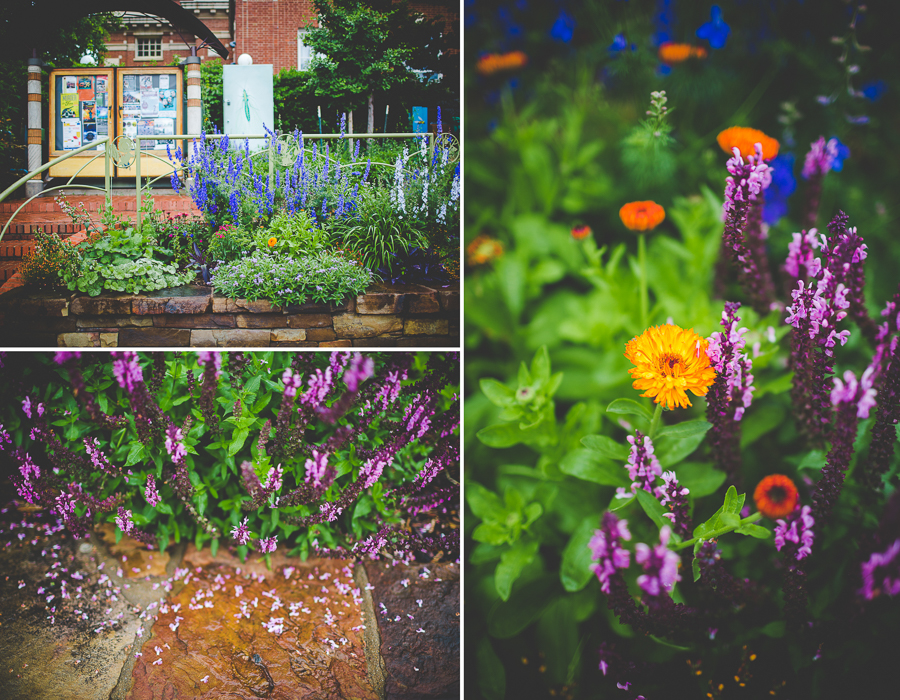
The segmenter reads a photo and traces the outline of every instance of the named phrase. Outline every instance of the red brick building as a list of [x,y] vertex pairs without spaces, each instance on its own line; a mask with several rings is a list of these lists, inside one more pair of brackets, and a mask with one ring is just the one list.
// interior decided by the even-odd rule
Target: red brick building
[[[192,36],[181,36],[164,18],[132,12],[118,13],[124,25],[124,30],[111,35],[107,43],[106,64],[127,67],[138,67],[144,65],[171,65],[177,58],[182,61],[190,55],[190,47],[199,42]],[[184,7],[190,10],[228,47],[232,39],[231,7],[235,0],[176,0]],[[214,51],[203,49],[199,53],[202,60],[219,56]]]
[[[250,54],[255,64],[272,64],[274,73],[286,68],[306,69],[312,56],[303,43],[304,27],[311,25],[316,26],[316,12],[312,0],[175,0],[191,11],[228,47],[233,40],[235,45],[227,62],[232,63],[243,53]],[[182,61],[190,55],[190,46],[195,44],[195,38],[188,36],[181,37],[163,18],[131,12],[120,13],[125,30],[111,35],[107,45],[106,64],[131,67],[152,64],[169,65],[178,58]],[[409,8],[429,19],[443,17],[448,27],[459,18],[459,7],[447,0],[443,3],[413,2]],[[199,52],[201,60],[219,57],[214,51],[204,49]]]

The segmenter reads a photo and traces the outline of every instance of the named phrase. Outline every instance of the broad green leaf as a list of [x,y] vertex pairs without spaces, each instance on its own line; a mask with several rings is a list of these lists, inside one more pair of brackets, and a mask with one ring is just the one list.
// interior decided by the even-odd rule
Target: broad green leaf
[[525,437],[522,431],[517,424],[507,423],[489,426],[477,432],[477,436],[480,441],[489,447],[498,448],[503,448],[510,447],[522,441]]
[[701,573],[699,561],[695,556],[692,561],[692,565],[693,581],[696,582],[700,579]]
[[627,461],[631,450],[605,435],[589,435],[581,439],[581,443],[587,448],[597,452],[606,457],[622,461]]
[[476,665],[477,669],[477,680],[479,689],[484,700],[504,700],[506,693],[505,669],[502,662],[494,650],[488,637],[483,637],[478,644]]
[[219,538],[213,538],[210,544],[211,554],[214,558],[216,556],[219,546]]
[[728,489],[726,493],[723,505],[723,513],[739,513],[744,499],[740,499],[740,504],[737,503],[739,499],[736,488],[733,484]]
[[160,501],[154,508],[160,513],[169,515],[174,514],[170,504],[165,501]]
[[466,499],[470,508],[475,516],[484,521],[496,520],[502,517],[505,510],[499,496],[482,485],[476,482],[468,482],[464,491]]
[[244,388],[245,393],[249,396],[249,395],[253,395],[258,391],[260,384],[261,376],[260,374],[256,374],[248,380]]
[[501,554],[501,560],[495,570],[495,587],[502,600],[507,601],[510,596],[513,584],[523,570],[535,557],[540,543],[536,540],[525,542],[520,540],[510,549]]
[[537,625],[537,635],[540,646],[544,653],[543,661],[546,667],[547,682],[557,686],[565,684],[575,672],[580,664],[580,652],[578,628],[575,618],[572,602],[569,597],[558,597],[542,614]]
[[771,535],[771,531],[765,527],[757,525],[753,523],[747,523],[736,529],[735,532],[739,534],[753,537],[759,539],[768,539]]
[[770,431],[785,423],[785,410],[781,404],[777,403],[766,402],[765,410],[754,411],[744,417],[741,423],[742,428],[740,444],[741,448],[751,445],[758,439]]
[[498,559],[504,550],[502,546],[493,545],[486,543],[481,543],[474,547],[468,557],[469,563],[476,565]]
[[726,473],[714,469],[710,463],[683,462],[675,469],[679,484],[689,489],[691,495],[695,498],[703,497],[715,493],[724,482],[727,477]]
[[723,513],[723,507],[720,507],[708,520],[696,526],[692,534],[694,538],[703,537],[708,533],[713,531],[715,528],[715,524],[718,520],[719,516]]
[[598,520],[596,514],[584,518],[572,535],[563,551],[560,569],[560,577],[565,591],[574,592],[581,590],[588,582],[593,574],[590,569],[591,561],[591,551],[588,545],[595,531],[598,527]]
[[541,346],[536,353],[532,361],[531,372],[532,380],[537,383],[547,384],[550,378],[550,362],[549,353],[546,346]]
[[610,403],[606,410],[610,413],[628,415],[637,415],[644,418],[648,421],[652,421],[652,413],[643,405],[631,399],[619,398]]
[[812,450],[803,457],[797,467],[798,470],[808,469],[811,470],[819,470],[823,469],[827,462],[827,456],[824,450]]
[[145,459],[146,451],[143,443],[138,441],[131,443],[125,466],[130,467],[143,462]]
[[541,516],[543,512],[543,508],[541,504],[537,502],[534,502],[527,505],[523,511],[525,518],[522,526],[526,528],[534,522],[537,518]]
[[481,378],[480,385],[482,391],[489,400],[494,404],[501,407],[509,406],[514,404],[516,400],[516,395],[515,391],[496,380],[491,378]]
[[740,523],[741,518],[738,514],[727,512],[723,512],[719,517],[716,525],[716,529],[727,527],[736,528]]
[[760,631],[765,635],[774,638],[780,638],[784,636],[786,629],[786,623],[782,620],[769,623],[762,627]]
[[672,467],[678,464],[695,451],[703,441],[705,437],[705,431],[682,438],[666,438],[658,442],[656,453],[661,466],[665,469]]
[[[637,489],[635,494],[641,506],[650,519],[661,529],[665,524],[671,528],[672,522],[667,518],[663,517],[663,513],[670,512],[661,505],[655,496],[648,492],[642,489]],[[677,534],[673,532],[671,536],[673,541],[680,543],[681,539]]]
[[515,636],[536,620],[552,600],[552,591],[559,588],[555,576],[548,574],[528,582],[519,588],[512,594],[507,602],[496,602],[488,616],[488,631],[491,636],[503,639]]
[[656,435],[656,440],[663,437],[678,438],[684,438],[693,436],[698,434],[703,435],[713,426],[705,420],[695,420],[693,421],[686,421],[660,429]]
[[242,448],[249,434],[249,430],[246,427],[235,431],[232,441],[228,449],[228,454],[232,456],[236,455]]
[[630,482],[627,479],[626,473],[622,466],[601,458],[589,449],[578,448],[565,455],[559,463],[559,467],[562,472],[581,479],[608,486],[628,486]]

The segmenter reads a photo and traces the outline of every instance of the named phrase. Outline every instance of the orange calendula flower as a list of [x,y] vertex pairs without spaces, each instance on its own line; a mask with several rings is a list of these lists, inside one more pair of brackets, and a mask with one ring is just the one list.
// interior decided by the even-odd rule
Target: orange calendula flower
[[663,404],[670,410],[677,406],[684,408],[692,405],[686,392],[690,391],[697,396],[705,396],[716,377],[716,372],[711,366],[707,352],[708,342],[692,330],[686,330],[674,325],[664,325],[651,327],[627,343],[625,357],[636,366],[628,371],[634,380],[633,388],[645,392],[640,396],[653,398],[657,404]]
[[796,508],[799,498],[798,490],[790,478],[781,474],[773,474],[764,478],[757,486],[754,492],[754,500],[759,511],[765,516],[771,519],[783,518],[788,515]]
[[662,206],[652,201],[638,201],[628,203],[621,207],[619,214],[621,219],[625,226],[631,230],[638,231],[645,231],[654,229],[657,226],[665,219],[665,211]]
[[733,126],[719,133],[716,140],[725,153],[732,155],[734,146],[739,149],[742,157],[746,158],[755,154],[755,144],[759,142],[762,146],[763,158],[769,160],[777,156],[779,149],[779,142],[775,139],[768,136],[763,132],[752,128]]
[[704,59],[707,57],[708,53],[705,47],[687,44],[671,42],[667,42],[660,45],[658,51],[658,56],[661,61],[669,65],[683,62],[691,58]]
[[275,246],[277,242],[277,238],[275,237],[270,237],[268,240],[268,245],[269,247],[273,247]]
[[476,68],[477,72],[483,75],[490,75],[498,72],[518,69],[526,65],[528,60],[527,55],[521,51],[514,51],[502,54],[486,54],[480,57],[477,63]]
[[491,238],[485,234],[480,234],[466,247],[467,258],[470,265],[482,265],[503,254],[503,248],[501,242]]
[[589,237],[592,233],[592,228],[586,225],[576,226],[572,228],[571,233],[572,237],[577,240],[581,240]]

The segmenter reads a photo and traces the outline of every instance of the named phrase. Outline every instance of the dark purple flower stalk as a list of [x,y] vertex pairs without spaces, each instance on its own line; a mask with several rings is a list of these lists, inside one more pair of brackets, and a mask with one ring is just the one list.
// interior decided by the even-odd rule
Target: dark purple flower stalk
[[730,609],[760,602],[761,598],[757,585],[748,579],[738,580],[729,573],[721,562],[721,553],[714,539],[703,543],[697,553],[696,558],[699,562],[700,574],[699,584],[711,592]]
[[198,356],[198,364],[204,367],[202,383],[203,383],[200,401],[200,409],[206,424],[213,434],[220,435],[221,431],[215,403],[215,397],[218,387],[218,382],[221,372],[222,356],[220,352],[212,351],[199,351]]
[[850,335],[848,330],[838,332],[835,325],[847,315],[847,310],[851,305],[851,288],[846,285],[857,277],[856,267],[860,266],[865,257],[865,247],[855,230],[846,231],[846,215],[839,214],[829,227],[837,233],[829,240],[823,237],[821,248],[826,264],[822,265],[820,259],[814,260],[811,266],[811,277],[808,285],[799,279],[797,288],[792,292],[793,304],[788,310],[787,324],[793,325],[791,366],[794,371],[792,398],[799,425],[810,446],[821,448],[826,438],[831,409],[828,382],[833,370],[833,349],[838,341],[842,346]]
[[828,225],[833,245],[824,251],[827,257],[826,265],[834,277],[829,283],[833,289],[842,283],[848,290],[847,298],[850,304],[848,314],[857,324],[866,339],[874,345],[877,339],[878,326],[869,315],[865,305],[865,279],[864,262],[867,256],[867,247],[862,238],[858,235],[856,227],[847,228],[849,217],[843,212],[839,212]]
[[763,215],[765,188],[759,195],[755,201],[751,202],[743,232],[744,241],[758,275],[758,293],[762,300],[768,300],[768,307],[766,314],[776,300],[775,285],[766,250],[768,235],[763,226]]
[[889,363],[879,379],[878,398],[878,410],[872,432],[872,439],[869,450],[868,461],[865,467],[864,478],[871,486],[880,487],[881,477],[888,469],[894,453],[894,444],[896,440],[896,426],[900,418],[900,346],[894,337],[889,357]]
[[[655,493],[657,477],[662,476],[662,470],[659,461],[654,452],[654,447],[650,438],[642,434],[639,430],[635,430],[635,436],[628,436],[627,440],[631,445],[628,460],[626,466],[631,482],[630,491],[633,495],[639,488],[651,493]],[[620,486],[617,490],[617,495],[620,499],[629,497],[628,490]]]
[[670,511],[662,516],[669,519],[676,534],[686,540],[692,537],[693,527],[686,496],[690,493],[688,488],[680,486],[674,471],[668,471],[661,474],[665,485],[657,487],[655,492],[662,506],[669,505]]
[[810,228],[815,226],[820,202],[823,181],[826,173],[830,171],[837,155],[838,144],[836,139],[830,139],[827,144],[823,136],[816,141],[812,143],[806,156],[801,176],[809,182],[806,192],[806,201],[804,219],[805,225]]
[[820,248],[821,242],[816,228],[811,228],[810,230],[792,234],[793,241],[788,244],[788,255],[783,269],[794,281],[801,280],[808,282],[809,278],[817,274],[820,263],[815,257],[815,252]]
[[723,239],[739,272],[739,279],[755,310],[764,316],[778,305],[771,295],[770,283],[765,280],[744,238],[744,231],[751,207],[755,205],[761,193],[771,182],[770,167],[763,161],[761,146],[757,144],[755,156],[750,156],[745,164],[738,149],[734,148],[734,157],[729,159],[726,166],[731,175],[726,179],[725,200],[723,207],[725,215],[725,225]]
[[752,403],[753,382],[752,363],[748,355],[742,352],[745,346],[744,335],[749,329],[737,327],[740,320],[736,313],[741,303],[726,302],[720,323],[727,331],[714,333],[710,336],[707,351],[711,364],[716,371],[716,378],[707,395],[707,420],[714,426],[710,432],[710,444],[715,464],[728,474],[729,483],[739,485],[742,461],[740,450],[740,422],[746,409]]
[[810,506],[799,506],[785,519],[777,519],[775,531],[775,545],[781,556],[784,567],[782,585],[785,604],[785,616],[789,625],[798,628],[807,621],[807,606],[808,600],[806,564],[803,560],[810,554],[814,539],[813,527],[815,523]]
[[845,372],[843,381],[839,378],[834,378],[834,387],[831,393],[831,401],[835,408],[836,415],[831,438],[831,445],[826,464],[812,494],[813,507],[812,514],[821,529],[828,521],[841,493],[846,471],[850,463],[859,420],[868,418],[870,409],[875,405],[875,391],[872,387],[872,368],[865,370],[861,380],[857,381],[855,374],[849,370]]

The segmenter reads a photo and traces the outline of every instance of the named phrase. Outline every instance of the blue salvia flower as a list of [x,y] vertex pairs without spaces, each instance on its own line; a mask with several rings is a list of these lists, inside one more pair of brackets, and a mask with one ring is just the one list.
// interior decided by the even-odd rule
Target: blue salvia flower
[[322,212],[323,218],[327,218],[327,198],[325,198],[324,200],[323,198]]
[[361,139],[357,139],[355,146],[354,153],[354,159],[355,161],[358,157],[360,148]]
[[370,158],[368,159],[367,160],[367,164],[364,175],[363,176],[362,182],[364,183],[366,182],[370,172],[371,164],[371,158]]
[[341,138],[343,138],[345,133],[346,117],[346,113],[343,113],[340,120],[340,134]]

